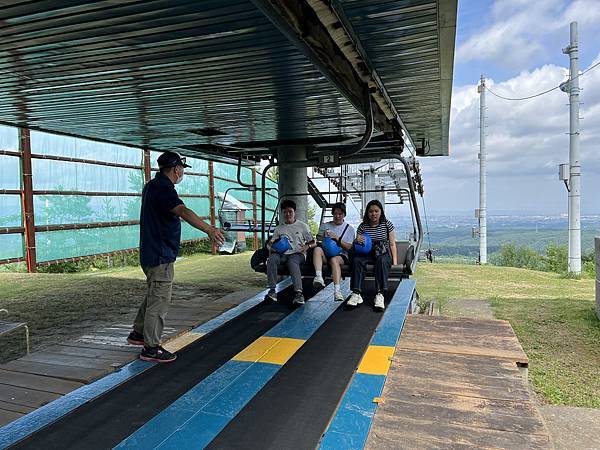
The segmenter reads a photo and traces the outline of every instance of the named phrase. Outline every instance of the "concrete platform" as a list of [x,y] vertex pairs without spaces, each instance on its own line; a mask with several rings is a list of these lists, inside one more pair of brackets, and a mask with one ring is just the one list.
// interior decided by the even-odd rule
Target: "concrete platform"
[[553,448],[549,435],[518,367],[528,365],[528,360],[508,322],[497,320],[482,320],[420,316],[409,316],[407,320],[395,352],[383,393],[383,402],[377,410],[366,447],[370,449],[411,448],[426,449],[469,448],[542,449]]

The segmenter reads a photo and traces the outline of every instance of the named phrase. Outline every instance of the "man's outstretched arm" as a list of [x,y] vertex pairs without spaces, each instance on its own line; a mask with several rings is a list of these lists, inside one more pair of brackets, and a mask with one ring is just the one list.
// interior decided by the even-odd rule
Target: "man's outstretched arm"
[[224,237],[220,229],[213,227],[200,218],[194,211],[188,208],[183,204],[178,205],[170,211],[194,227],[206,233],[214,244],[221,245],[224,241]]

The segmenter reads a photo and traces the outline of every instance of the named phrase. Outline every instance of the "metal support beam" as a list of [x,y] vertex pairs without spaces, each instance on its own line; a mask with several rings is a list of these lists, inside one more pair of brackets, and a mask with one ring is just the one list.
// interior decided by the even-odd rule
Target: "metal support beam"
[[[252,192],[253,219],[253,223],[257,225],[257,199],[256,188]],[[258,232],[255,230],[253,234],[253,250],[258,250]],[[252,185],[256,187],[256,168],[252,168]]]
[[[210,210],[209,214],[210,220],[210,224],[213,228],[215,225],[215,203],[214,180],[214,173],[213,162],[209,160],[208,164],[209,178],[209,198]],[[216,256],[217,250],[216,245],[212,243],[211,248],[211,253]]]
[[22,208],[23,216],[23,225],[25,229],[25,254],[28,273],[36,272],[36,257],[35,226],[33,196],[31,147],[30,142],[30,130],[25,128],[19,128],[19,144],[21,155],[21,173],[22,177],[21,184]]
[[570,73],[569,80],[566,85],[566,91],[569,96],[569,114],[570,118],[569,141],[569,163],[570,167],[569,180],[568,208],[569,228],[568,271],[575,274],[581,274],[581,246],[580,199],[581,167],[580,162],[579,139],[580,132],[579,127],[579,66],[578,33],[577,22],[570,22],[570,44],[567,48],[563,49],[563,53],[568,54],[570,59]]
[[308,200],[307,171],[306,167],[296,167],[293,163],[306,161],[306,148],[302,147],[297,147],[278,152],[279,181],[278,179],[279,195],[280,200],[285,198],[286,194],[291,194],[306,193],[307,195],[293,198],[291,199],[297,204],[296,214],[296,218],[301,221],[308,223]]
[[143,159],[144,165],[143,163],[144,175],[145,183],[148,183],[151,179],[151,163],[150,152],[148,149],[144,149],[143,152]]
[[480,240],[479,251],[479,264],[487,264],[487,179],[486,166],[487,156],[485,136],[485,112],[486,108],[485,85],[485,78],[481,74],[480,86],[478,86],[478,91],[480,95],[480,151],[479,155],[480,165],[480,181],[479,204],[478,216],[479,224],[479,236]]

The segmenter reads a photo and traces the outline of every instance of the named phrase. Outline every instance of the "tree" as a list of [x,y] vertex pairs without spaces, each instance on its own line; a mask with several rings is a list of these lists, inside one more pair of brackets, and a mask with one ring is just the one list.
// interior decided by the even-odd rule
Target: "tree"
[[279,178],[279,174],[278,167],[272,167],[268,170],[267,175],[267,177],[271,178],[274,181],[278,182]]
[[316,208],[313,204],[308,206],[307,214],[308,224],[313,235],[313,236],[317,234],[318,232],[319,225],[318,224],[315,220],[316,212]]

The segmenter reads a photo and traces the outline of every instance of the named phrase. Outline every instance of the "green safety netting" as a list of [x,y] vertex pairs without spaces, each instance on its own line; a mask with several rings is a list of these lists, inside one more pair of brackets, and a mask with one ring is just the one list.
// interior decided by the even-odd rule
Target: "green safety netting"
[[144,182],[144,176],[142,170],[131,169],[61,161],[38,159],[32,159],[32,166],[33,186],[34,190],[47,190],[93,192],[140,192]]
[[0,195],[0,228],[18,227],[22,226],[21,199],[19,195]]
[[19,166],[20,164],[19,157],[7,155],[0,155],[0,189],[20,189],[20,170]]
[[76,230],[41,232],[36,233],[37,260],[40,262],[110,252],[133,248],[139,246],[139,226],[120,226],[118,227],[97,228]]
[[18,133],[17,128],[0,125],[0,150],[17,151],[18,149]]
[[[0,228],[18,227],[22,226],[22,221],[21,200],[19,195],[0,195]],[[7,189],[16,190],[20,188],[20,162],[18,157],[5,155],[0,155],[0,189]],[[5,235],[0,235],[0,259],[6,259],[23,257],[23,244],[21,234],[7,234]],[[13,151],[18,151],[18,136],[17,129],[12,127],[0,126],[0,150]]]
[[[35,226],[134,221],[139,220],[139,215],[144,177],[143,170],[136,168],[123,168],[68,161],[33,158],[32,165],[34,191],[53,191],[34,195]],[[36,232],[36,245],[37,261],[42,262],[134,248],[139,245],[139,225],[128,225],[98,228]],[[143,151],[138,149],[31,131],[31,150],[34,155],[58,156],[140,166],[143,162]],[[209,195],[208,161],[188,157],[187,162],[192,166],[182,182],[175,187],[187,205],[201,216],[210,216],[210,203],[208,198],[191,197],[186,195]],[[237,165],[213,163],[215,202],[215,214],[220,208],[218,193],[225,193],[229,188],[237,187]],[[22,227],[22,216],[20,195],[0,195],[0,227]],[[2,155],[0,159],[0,189],[20,189],[20,163],[18,157]],[[0,235],[0,260],[23,256],[23,238],[21,234]],[[0,150],[18,151],[18,134],[15,128],[0,126]],[[237,199],[249,207],[244,213],[247,219],[252,219],[252,191],[244,189],[229,192]],[[191,240],[205,237],[205,234],[183,222],[182,227],[182,240]],[[266,201],[267,207],[273,209],[277,206],[276,193],[272,190]],[[243,167],[241,176],[244,183],[252,183],[252,170]],[[156,160],[161,153],[151,152],[152,168],[157,169]],[[104,193],[108,195],[74,195],[73,192]],[[257,216],[260,221],[260,191],[257,195]],[[276,187],[276,183],[267,179],[268,187]],[[262,179],[257,172],[256,182],[259,187]],[[117,196],[109,193],[126,193],[135,195]],[[272,212],[266,211],[267,222],[271,220]]]
[[5,259],[18,258],[23,257],[23,249],[22,234],[8,234],[6,235],[0,235],[0,259]]
[[143,163],[143,154],[141,150],[134,148],[121,146],[114,144],[96,142],[84,139],[60,136],[36,131],[30,131],[32,153],[37,154],[51,155],[108,162],[115,163],[141,166]]
[[139,220],[141,201],[141,197],[95,196],[67,195],[34,195],[34,201],[35,221],[36,225],[49,225],[72,224],[126,221]]

